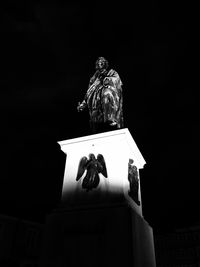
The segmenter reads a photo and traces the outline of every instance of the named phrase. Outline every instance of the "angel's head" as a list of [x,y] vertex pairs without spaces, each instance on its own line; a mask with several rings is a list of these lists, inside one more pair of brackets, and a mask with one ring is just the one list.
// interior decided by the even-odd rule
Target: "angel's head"
[[89,156],[89,160],[95,160],[95,155],[92,153],[90,153]]
[[129,159],[129,163],[130,165],[134,163],[134,160],[133,159]]

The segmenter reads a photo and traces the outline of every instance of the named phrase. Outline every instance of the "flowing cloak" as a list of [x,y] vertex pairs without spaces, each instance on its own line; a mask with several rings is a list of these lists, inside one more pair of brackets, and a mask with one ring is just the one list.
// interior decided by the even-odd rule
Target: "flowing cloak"
[[84,99],[87,104],[89,111],[90,119],[91,123],[110,123],[115,122],[118,128],[123,128],[123,111],[122,106],[123,102],[122,89],[122,83],[120,78],[118,74],[115,70],[111,69],[103,73],[99,73],[98,71],[94,74],[90,80],[88,89]]

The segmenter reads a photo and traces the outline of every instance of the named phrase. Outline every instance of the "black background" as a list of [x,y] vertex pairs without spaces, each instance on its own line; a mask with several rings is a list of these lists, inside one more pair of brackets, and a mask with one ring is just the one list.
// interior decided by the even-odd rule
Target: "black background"
[[87,88],[89,79],[93,73],[95,60],[100,56],[106,57],[111,65],[119,74],[123,82],[124,98],[124,115],[125,125],[130,131],[147,163],[141,173],[141,185],[144,216],[156,232],[165,231],[198,223],[200,219],[199,208],[200,196],[198,186],[198,121],[197,110],[198,104],[196,78],[197,47],[194,14],[195,7],[188,3],[169,1],[137,1],[130,4],[100,2],[91,4],[86,3],[53,1],[47,3],[40,1],[8,1],[0,8],[1,26],[1,47],[0,132],[1,151],[0,188],[0,213],[35,221],[44,222],[46,214],[56,207],[60,202],[65,162],[65,156],[56,142],[89,134],[87,112],[77,113],[76,106],[82,99]]

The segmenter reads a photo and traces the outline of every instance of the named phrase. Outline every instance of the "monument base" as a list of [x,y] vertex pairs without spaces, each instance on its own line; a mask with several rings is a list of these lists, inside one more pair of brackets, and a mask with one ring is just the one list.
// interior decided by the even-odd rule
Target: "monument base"
[[62,267],[66,266],[71,267],[81,266],[94,267],[118,266],[145,267],[156,267],[155,258],[153,237],[153,233],[152,229],[144,219],[137,213],[125,202],[104,205],[82,206],[57,210],[47,216],[44,239],[43,250],[41,261],[41,267]]

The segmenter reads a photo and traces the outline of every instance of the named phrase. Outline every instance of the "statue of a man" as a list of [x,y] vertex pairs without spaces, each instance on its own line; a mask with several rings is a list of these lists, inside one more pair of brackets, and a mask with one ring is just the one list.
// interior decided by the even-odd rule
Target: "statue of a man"
[[81,111],[87,107],[89,111],[90,119],[90,126],[93,133],[96,133],[104,130],[105,129],[110,129],[108,130],[123,128],[123,111],[122,106],[123,102],[122,89],[122,83],[120,78],[118,74],[115,70],[108,68],[108,61],[103,57],[99,57],[96,62],[96,71],[90,79],[88,89],[86,93],[83,101],[78,103],[77,111]]

